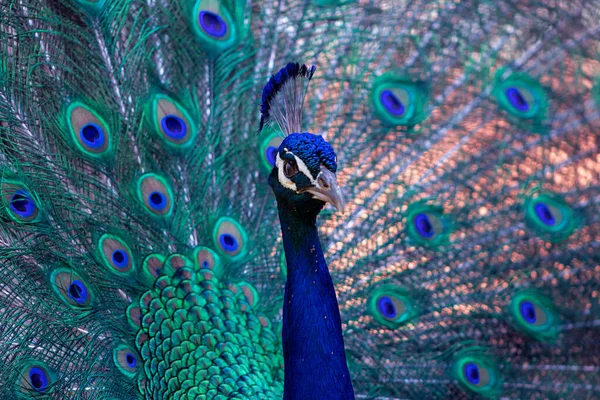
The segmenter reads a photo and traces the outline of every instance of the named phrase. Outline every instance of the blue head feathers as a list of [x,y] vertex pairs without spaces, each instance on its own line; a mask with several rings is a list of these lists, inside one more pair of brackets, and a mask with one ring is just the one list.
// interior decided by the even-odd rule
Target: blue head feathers
[[296,132],[302,132],[301,125],[302,107],[309,82],[316,70],[315,66],[307,67],[306,65],[297,63],[289,63],[286,67],[282,68],[278,73],[271,77],[262,92],[261,114],[259,133],[272,117],[286,135]]
[[331,145],[324,140],[322,136],[309,133],[296,133],[288,136],[284,139],[279,148],[279,154],[282,159],[286,152],[291,152],[302,160],[313,176],[317,176],[320,172],[321,166],[324,166],[330,171],[334,173],[337,171],[336,155]]

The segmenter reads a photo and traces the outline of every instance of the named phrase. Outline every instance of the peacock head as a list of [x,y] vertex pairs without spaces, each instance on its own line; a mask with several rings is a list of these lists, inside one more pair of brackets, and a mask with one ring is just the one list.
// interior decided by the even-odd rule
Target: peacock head
[[275,193],[279,206],[295,212],[316,216],[326,204],[330,203],[340,211],[344,212],[345,202],[336,180],[337,160],[333,147],[320,136],[309,133],[294,133],[287,136],[281,144],[276,155],[275,165],[269,177],[269,183]]

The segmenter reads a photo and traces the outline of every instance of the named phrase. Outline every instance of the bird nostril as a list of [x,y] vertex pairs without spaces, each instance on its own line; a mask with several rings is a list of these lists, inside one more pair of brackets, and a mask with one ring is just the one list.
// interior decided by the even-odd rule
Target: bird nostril
[[329,183],[322,177],[319,177],[317,181],[318,181],[319,186],[323,189],[329,189],[330,187]]

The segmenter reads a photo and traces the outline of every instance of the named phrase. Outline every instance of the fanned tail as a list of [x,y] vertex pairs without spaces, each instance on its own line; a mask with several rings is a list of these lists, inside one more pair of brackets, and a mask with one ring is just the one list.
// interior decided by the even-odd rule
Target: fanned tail
[[[350,369],[357,398],[595,398],[600,396],[598,332],[599,190],[600,69],[596,52],[600,38],[596,1],[555,2],[479,1],[447,2],[260,1],[248,5],[232,1],[161,2],[23,1],[0,4],[0,194],[0,398],[163,398],[198,395],[278,398],[281,394],[280,312],[286,269],[274,201],[266,182],[283,134],[306,130],[323,134],[337,151],[338,178],[349,202],[346,214],[322,213],[321,236],[338,296]],[[280,89],[284,75],[274,75],[269,91],[261,92],[266,78],[294,59],[319,66],[319,72],[293,63],[284,69],[299,85],[313,79],[308,90]],[[256,110],[262,98],[262,117]]]

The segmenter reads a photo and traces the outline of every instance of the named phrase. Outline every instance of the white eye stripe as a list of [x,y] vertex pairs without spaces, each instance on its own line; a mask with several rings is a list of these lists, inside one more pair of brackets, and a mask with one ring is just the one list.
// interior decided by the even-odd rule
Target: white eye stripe
[[[296,192],[297,192],[297,185],[284,175],[284,161],[280,157],[279,153],[277,153],[276,158],[276,165],[278,169],[278,179],[281,185]],[[311,182],[311,184],[316,185],[317,181],[316,180],[303,161],[291,152],[286,153],[288,154],[292,154],[295,160],[298,167],[299,172],[305,175]]]
[[305,163],[300,159],[292,153],[288,153],[294,155],[299,171],[303,173],[311,182],[314,186],[316,183],[316,181],[312,174],[308,169]]
[[278,179],[281,185],[288,189],[293,190],[295,193],[297,190],[297,185],[284,175],[283,166],[283,161],[280,157],[279,153],[277,153],[276,158],[276,164],[278,171]]

